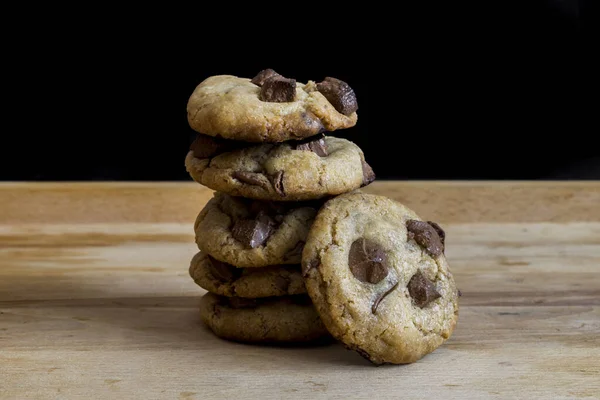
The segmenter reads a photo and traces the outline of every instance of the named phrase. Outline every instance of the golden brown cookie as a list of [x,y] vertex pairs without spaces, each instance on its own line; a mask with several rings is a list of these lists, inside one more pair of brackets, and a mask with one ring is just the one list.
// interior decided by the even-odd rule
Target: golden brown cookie
[[199,286],[212,293],[230,297],[258,298],[302,294],[307,293],[300,269],[300,265],[281,265],[258,268],[238,268],[215,259],[202,252],[198,252],[192,259],[189,269],[189,274]]
[[232,148],[235,144],[212,140],[205,135],[200,137],[202,143],[193,145],[185,160],[186,169],[195,181],[214,190],[232,195],[255,199],[279,201],[299,201],[323,198],[347,192],[370,184],[375,178],[374,172],[366,162],[362,150],[351,141],[330,136],[318,136],[302,141],[277,144],[264,144],[241,148]]
[[329,200],[320,210],[311,228],[303,253],[302,266],[308,292],[326,326],[335,338],[374,363],[413,363],[436,349],[451,336],[458,319],[458,291],[444,254],[445,236],[439,225],[421,220],[418,215],[403,205],[388,198],[356,191]]
[[326,131],[332,131],[352,127],[357,123],[357,105],[355,93],[346,83],[333,78],[327,78],[318,84],[310,80],[306,85],[291,79],[282,77],[278,74],[263,71],[253,79],[224,75],[213,76],[206,79],[197,86],[187,102],[187,114],[189,125],[198,132],[208,135],[250,142],[279,142],[304,138]]
[[222,338],[234,341],[247,342],[280,343],[307,342],[324,339],[330,336],[313,307],[307,295],[288,296],[259,299],[247,299],[235,297],[228,297],[207,293],[201,298],[200,307],[200,314],[203,321],[216,335]]
[[195,239],[199,249],[220,261],[243,268],[260,267],[283,264],[300,264],[302,251],[310,226],[322,202],[307,202],[301,203],[260,201],[231,196],[216,191],[213,197],[200,212],[194,225]]

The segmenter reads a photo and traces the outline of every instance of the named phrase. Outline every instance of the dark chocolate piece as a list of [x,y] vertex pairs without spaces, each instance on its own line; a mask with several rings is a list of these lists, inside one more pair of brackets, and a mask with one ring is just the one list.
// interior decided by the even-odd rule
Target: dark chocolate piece
[[357,111],[358,107],[356,96],[351,87],[345,82],[335,78],[330,77],[326,77],[323,81],[317,84],[317,90],[323,94],[326,98],[334,107],[337,111],[347,116]]
[[445,247],[445,236],[446,238],[445,232],[441,227],[440,225],[435,222],[431,221],[427,221],[428,224],[433,227],[436,231],[437,232],[442,244],[442,251],[444,251]]
[[277,76],[282,76],[276,72],[272,69],[266,69],[261,71],[250,81],[254,84],[258,86],[262,86],[266,80],[272,77]]
[[444,244],[437,231],[434,227],[425,221],[413,220],[408,220],[406,224],[408,232],[408,239],[413,239],[431,255],[436,257],[442,254],[444,250]]
[[376,178],[376,176],[372,168],[368,165],[364,159],[361,159],[362,170],[363,174],[363,182],[361,187],[363,187],[368,185],[373,182]]
[[322,136],[313,139],[309,141],[304,141],[296,144],[295,149],[305,151],[311,151],[321,157],[326,157],[328,154],[328,150],[327,145],[325,141]]
[[409,293],[417,307],[423,308],[436,299],[441,297],[441,295],[437,290],[433,282],[424,275],[421,270],[418,270],[416,274],[411,278],[407,286]]
[[261,213],[254,219],[246,219],[238,220],[234,225],[232,229],[232,234],[234,238],[243,244],[246,248],[256,248],[263,245],[274,231],[274,222],[270,217]]
[[273,76],[264,81],[259,96],[259,100],[267,102],[290,102],[294,101],[296,92],[296,80],[285,78],[281,76]]
[[378,297],[377,297],[372,306],[372,313],[375,314],[379,305],[384,298],[397,288],[398,284],[397,282],[395,285]]
[[374,284],[378,283],[384,279],[389,273],[389,268],[387,264],[387,257],[382,248],[375,243],[364,238],[360,238],[353,242],[350,249],[348,259],[349,268],[355,277],[362,282],[366,282]]

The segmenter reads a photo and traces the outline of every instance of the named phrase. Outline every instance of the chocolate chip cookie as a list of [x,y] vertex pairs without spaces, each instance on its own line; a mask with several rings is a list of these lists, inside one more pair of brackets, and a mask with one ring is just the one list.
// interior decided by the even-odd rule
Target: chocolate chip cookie
[[441,227],[435,223],[421,220],[416,213],[399,203],[385,197],[355,191],[329,200],[320,210],[311,228],[303,253],[302,266],[308,292],[326,326],[335,338],[374,363],[412,363],[433,351],[451,336],[458,319],[458,292],[444,254],[445,236]]
[[322,198],[347,192],[370,184],[375,178],[374,172],[366,162],[362,150],[352,142],[344,139],[321,135],[300,141],[257,145],[239,148],[240,144],[215,140],[205,135],[200,135],[185,158],[186,169],[195,181],[212,189],[232,195],[256,199],[280,201],[298,201]]
[[307,342],[330,337],[309,299],[307,295],[301,295],[253,299],[219,296],[208,292],[200,300],[200,312],[203,322],[218,336],[225,339],[242,342],[259,342],[274,343]]
[[322,202],[289,203],[260,201],[230,196],[216,191],[213,197],[199,213],[194,226],[196,243],[201,250],[218,260],[239,267],[249,268],[283,264],[300,264],[302,251],[311,224]]
[[279,142],[304,138],[326,131],[332,131],[351,127],[356,124],[358,107],[355,93],[348,84],[340,80],[329,77],[317,84],[313,81],[303,84],[282,76],[271,70],[264,70],[252,79],[226,75],[213,76],[206,79],[197,86],[187,102],[187,116],[190,127],[198,132],[208,135],[250,142]]
[[198,252],[192,259],[189,269],[189,274],[199,286],[210,292],[220,295],[231,297],[257,298],[300,294],[307,293],[300,269],[300,265],[282,265],[259,268],[238,268],[226,263],[217,260],[202,252]]

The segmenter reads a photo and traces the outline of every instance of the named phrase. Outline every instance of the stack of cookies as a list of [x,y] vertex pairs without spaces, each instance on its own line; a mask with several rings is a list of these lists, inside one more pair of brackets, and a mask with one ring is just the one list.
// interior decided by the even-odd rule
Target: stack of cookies
[[268,69],[251,79],[228,76],[212,76],[197,86],[188,103],[188,122],[198,134],[186,158],[186,168],[195,181],[216,191],[213,197],[199,214],[195,223],[196,242],[200,250],[190,264],[190,274],[197,284],[208,291],[201,301],[201,314],[205,323],[220,337],[247,342],[292,342],[317,340],[329,335],[311,303],[301,273],[302,252],[311,226],[319,208],[327,198],[365,186],[375,178],[373,172],[366,162],[360,148],[347,140],[323,134],[352,126],[357,122],[357,102],[354,92],[346,83],[333,78],[302,84]]
[[413,211],[388,198],[363,193],[360,189],[376,179],[360,148],[350,141],[332,136],[332,132],[354,126],[357,122],[357,98],[348,83],[329,77],[319,82],[300,83],[268,69],[260,72],[253,79],[224,75],[207,78],[196,87],[188,102],[188,123],[198,133],[185,160],[186,169],[195,181],[215,191],[214,196],[199,213],[194,228],[198,252],[191,261],[189,271],[196,284],[209,291],[201,298],[201,319],[217,336],[234,341],[272,343],[307,342],[334,337],[374,363],[411,363],[437,348],[452,333],[458,314],[457,291],[444,256],[444,234],[438,224],[421,220]]

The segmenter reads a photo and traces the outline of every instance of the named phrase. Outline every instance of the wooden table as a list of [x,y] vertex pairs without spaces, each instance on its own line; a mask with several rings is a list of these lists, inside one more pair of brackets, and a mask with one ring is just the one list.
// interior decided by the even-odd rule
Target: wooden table
[[549,399],[600,398],[600,183],[506,182],[499,183],[377,182],[367,189],[405,202],[423,217],[441,222],[447,232],[447,255],[462,294],[459,323],[451,340],[433,353],[412,365],[375,367],[338,344],[305,348],[275,348],[238,344],[217,339],[201,324],[197,311],[197,300],[203,292],[188,277],[188,262],[196,250],[193,238],[192,222],[212,192],[192,183],[47,183],[7,183],[0,185],[0,399],[105,398],[109,399],[334,398],[470,399],[474,398]]

